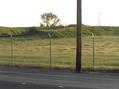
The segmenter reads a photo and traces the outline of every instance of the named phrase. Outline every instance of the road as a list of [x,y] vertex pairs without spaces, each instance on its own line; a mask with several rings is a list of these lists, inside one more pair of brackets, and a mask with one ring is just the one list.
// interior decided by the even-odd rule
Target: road
[[0,89],[119,89],[119,73],[106,73],[90,72],[76,73],[69,71],[59,71],[53,70],[35,69],[6,69],[0,68]]

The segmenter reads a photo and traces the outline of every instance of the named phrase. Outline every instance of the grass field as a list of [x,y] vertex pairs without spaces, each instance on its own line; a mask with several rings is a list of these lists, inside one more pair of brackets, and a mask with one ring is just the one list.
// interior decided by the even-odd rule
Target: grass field
[[[110,69],[110,70],[113,69],[117,69],[118,71],[119,67],[119,37],[115,36],[97,36],[99,37],[95,37],[95,69],[103,70]],[[92,43],[90,39],[88,38],[83,38],[83,51],[82,49],[83,53],[83,63],[84,67],[88,67],[87,68],[90,66],[91,68],[92,64],[91,66],[92,62],[92,52],[91,54],[92,47],[91,43]]]
[[[8,37],[1,37],[0,40],[0,65],[6,65],[23,66],[42,67],[49,67],[49,58],[50,60],[49,54],[50,56],[49,49],[49,39],[42,39],[38,36],[29,36],[25,37],[21,36],[22,37],[14,37],[14,45],[13,50],[14,55],[12,59],[11,56],[11,39]],[[95,69],[104,70],[108,70],[115,69],[113,70],[119,69],[119,36],[98,36],[96,37],[95,38]],[[57,68],[74,68],[75,66],[76,45],[76,39],[74,38],[56,38],[58,39],[53,38],[52,41],[52,67]],[[82,65],[83,69],[91,69],[92,67],[92,41],[91,37],[83,37],[82,42],[83,42],[82,47]]]

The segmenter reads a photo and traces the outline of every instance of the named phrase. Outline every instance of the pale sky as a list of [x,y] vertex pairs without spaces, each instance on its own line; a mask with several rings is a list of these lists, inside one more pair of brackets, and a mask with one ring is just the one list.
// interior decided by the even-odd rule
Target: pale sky
[[[56,14],[61,20],[62,24],[66,25],[69,24],[75,24],[76,22],[76,0],[0,0],[0,26],[9,26],[13,27],[28,26],[39,26],[40,22],[41,22],[40,15],[46,12],[52,12]],[[119,9],[118,11],[119,5],[119,0],[82,0],[82,23],[88,25],[94,25],[119,26]],[[100,12],[100,16],[99,14]]]

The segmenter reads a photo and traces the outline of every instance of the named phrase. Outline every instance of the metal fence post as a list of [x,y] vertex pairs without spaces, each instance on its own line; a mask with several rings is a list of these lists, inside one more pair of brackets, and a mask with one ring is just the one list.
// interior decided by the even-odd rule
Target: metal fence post
[[95,38],[93,33],[91,31],[92,37],[92,59],[93,69],[94,71],[95,63]]
[[13,50],[14,52],[13,48],[14,44],[13,46],[13,38],[12,34],[10,34],[11,42],[11,65],[13,65],[14,57],[14,53]]
[[48,33],[49,39],[50,39],[49,48],[49,53],[50,59],[49,64],[50,62],[49,66],[51,69],[52,65],[52,39],[51,41],[52,38],[50,33]]

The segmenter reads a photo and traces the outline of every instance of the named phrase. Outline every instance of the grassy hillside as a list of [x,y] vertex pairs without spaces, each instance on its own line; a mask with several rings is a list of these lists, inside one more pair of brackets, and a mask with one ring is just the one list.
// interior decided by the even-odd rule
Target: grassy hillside
[[42,38],[47,38],[48,37],[48,33],[51,33],[52,37],[54,38],[69,37],[75,37],[76,33],[75,35],[75,28],[74,27],[70,27],[56,28],[52,30],[40,29],[42,28],[36,27],[20,27],[12,28],[4,27],[0,27],[0,36],[6,37],[4,36],[9,36],[10,34],[16,36],[32,36],[37,35],[38,37],[38,35]]
[[83,25],[82,28],[83,31],[82,32],[83,35],[90,35],[91,31],[92,32],[96,35],[98,36],[103,35],[103,36],[105,35],[108,36],[106,35],[110,36],[108,35],[114,35],[118,36],[119,34],[119,27],[115,27],[103,26],[97,27],[99,26],[87,26]]
[[27,29],[26,31],[25,28],[12,28],[4,27],[0,27],[0,36],[7,36],[11,34],[14,35],[25,35],[23,34],[27,33]]
[[[75,37],[76,35],[76,26],[74,25],[68,25],[70,26],[61,27],[57,27],[52,30],[46,30],[44,27],[44,29],[37,27],[16,27],[12,28],[4,27],[0,27],[0,36],[9,36],[11,34],[15,36],[24,36],[28,35],[26,36],[31,35],[40,35],[40,37],[44,37],[43,38],[48,36],[48,33],[51,33],[53,38],[64,38]],[[96,36],[106,36],[104,35],[108,36],[112,35],[117,36],[119,35],[119,27],[114,27],[100,26],[101,27],[93,26],[88,26],[82,25],[82,35],[85,36],[90,36],[92,31]]]

